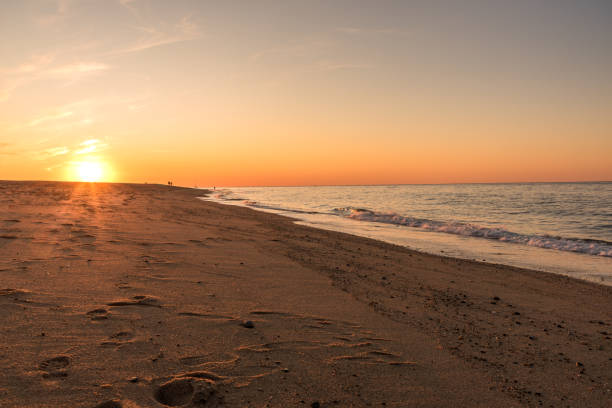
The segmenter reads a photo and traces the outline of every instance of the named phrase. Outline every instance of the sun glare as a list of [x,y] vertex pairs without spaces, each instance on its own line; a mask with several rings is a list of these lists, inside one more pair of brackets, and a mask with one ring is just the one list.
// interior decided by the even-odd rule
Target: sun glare
[[104,170],[102,165],[98,162],[88,161],[77,163],[76,170],[76,177],[79,181],[86,182],[98,182],[104,180]]

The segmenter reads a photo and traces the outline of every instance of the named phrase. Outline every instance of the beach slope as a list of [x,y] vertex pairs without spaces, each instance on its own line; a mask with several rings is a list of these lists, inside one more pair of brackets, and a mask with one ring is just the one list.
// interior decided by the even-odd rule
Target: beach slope
[[202,190],[153,185],[30,182],[0,182],[0,406],[5,407],[303,407],[535,407],[539,406],[608,407],[612,396],[612,288],[545,273],[418,253],[405,248],[355,236],[300,226],[281,216],[199,200]]

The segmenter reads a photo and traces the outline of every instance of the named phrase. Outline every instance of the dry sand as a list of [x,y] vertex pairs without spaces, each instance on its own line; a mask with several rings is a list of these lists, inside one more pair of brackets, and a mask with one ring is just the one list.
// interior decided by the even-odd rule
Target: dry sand
[[379,406],[394,407],[608,407],[612,397],[612,288],[555,275],[429,255],[373,240],[295,225],[285,217],[198,200],[201,191],[163,186],[27,182],[0,182],[0,407],[351,407]]

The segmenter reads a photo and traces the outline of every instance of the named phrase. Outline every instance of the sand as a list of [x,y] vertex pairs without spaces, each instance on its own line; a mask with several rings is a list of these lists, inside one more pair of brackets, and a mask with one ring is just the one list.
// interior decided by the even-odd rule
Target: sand
[[612,288],[550,274],[424,254],[378,241],[296,225],[289,218],[198,200],[203,191],[168,186],[0,181],[0,407],[369,407],[608,407],[612,397]]

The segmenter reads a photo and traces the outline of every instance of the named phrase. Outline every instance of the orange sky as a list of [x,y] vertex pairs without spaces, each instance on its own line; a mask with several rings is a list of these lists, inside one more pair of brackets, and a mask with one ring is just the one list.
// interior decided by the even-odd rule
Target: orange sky
[[27,0],[0,3],[0,93],[0,179],[93,180],[131,182],[167,182],[191,186],[361,184],[612,180],[612,8],[609,2],[532,1],[435,1],[246,1],[226,2],[127,0]]

